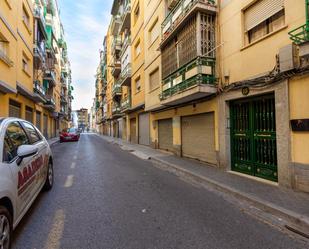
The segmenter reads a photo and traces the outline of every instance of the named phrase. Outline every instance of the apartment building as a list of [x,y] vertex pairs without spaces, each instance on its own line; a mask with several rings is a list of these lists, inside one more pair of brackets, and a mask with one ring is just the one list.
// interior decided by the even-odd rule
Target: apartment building
[[[110,82],[107,78],[107,93],[109,88],[114,89],[109,99],[107,110],[103,112],[103,117],[110,120],[110,130],[104,134],[120,137],[134,143],[148,145],[158,149],[170,151],[179,156],[193,158],[228,171],[276,182],[281,186],[290,187],[304,191],[309,191],[309,159],[305,149],[309,147],[309,103],[306,97],[308,91],[309,5],[308,0],[295,1],[289,0],[226,0],[222,1],[208,0],[169,0],[131,1],[130,25],[122,23],[125,19],[126,1],[113,1],[112,19],[107,36],[107,63],[117,52],[111,44],[120,35],[121,43],[118,47],[120,63],[119,67],[109,63]],[[131,60],[125,61],[124,57],[127,46],[131,46]],[[117,103],[121,105],[116,114],[108,109]],[[125,37],[130,33],[130,43]]]
[[78,120],[78,128],[79,128],[83,130],[87,129],[88,127],[89,129],[89,120],[88,109],[84,108],[82,108],[76,111]]
[[[66,63],[60,65],[60,57],[67,58],[65,53],[66,49],[60,48],[57,31],[61,26],[57,2],[53,0],[43,1],[37,1],[23,0],[21,1],[1,1],[0,6],[0,17],[1,21],[0,40],[0,116],[6,116],[19,117],[27,120],[35,124],[47,138],[56,136],[61,126],[68,126],[70,118],[68,103],[65,105],[68,107],[61,112],[61,105],[60,96],[61,90],[60,75],[61,68],[66,66]],[[69,74],[64,77],[64,81],[70,76]],[[66,86],[67,88],[71,83],[67,81]],[[67,94],[62,97],[69,98]]]

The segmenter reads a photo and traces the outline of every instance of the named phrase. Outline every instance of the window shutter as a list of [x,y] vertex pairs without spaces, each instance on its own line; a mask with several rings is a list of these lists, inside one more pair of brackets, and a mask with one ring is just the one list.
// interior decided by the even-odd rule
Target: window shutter
[[254,4],[246,9],[244,12],[245,27],[245,31],[249,31],[250,30],[267,19],[274,15],[283,9],[284,9],[284,0],[259,0]]

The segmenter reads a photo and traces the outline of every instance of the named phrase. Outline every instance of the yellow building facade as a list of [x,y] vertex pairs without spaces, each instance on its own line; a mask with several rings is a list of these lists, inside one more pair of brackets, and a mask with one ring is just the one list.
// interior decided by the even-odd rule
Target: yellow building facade
[[[5,117],[17,117],[25,119],[35,124],[47,138],[53,137],[57,135],[63,118],[58,115],[60,112],[66,119],[63,126],[67,126],[69,121],[68,107],[61,112],[62,106],[60,96],[68,103],[69,95],[61,95],[62,85],[68,88],[68,82],[61,84],[60,73],[56,76],[49,71],[46,42],[48,42],[48,26],[46,22],[46,17],[53,7],[54,14],[58,11],[57,2],[51,1],[36,1],[24,0],[22,1],[1,1],[0,6],[0,26],[1,24],[0,34],[0,116]],[[58,86],[58,89],[54,95],[49,95],[49,81]]]
[[[274,0],[184,1],[140,1],[131,1],[114,1],[112,12],[114,21],[119,16],[119,30],[107,35],[107,41],[117,35],[121,36],[121,46],[126,46],[125,31],[122,27],[129,29],[131,52],[131,72],[130,77],[113,78],[121,84],[121,107],[116,119],[118,123],[117,129],[111,124],[110,132],[105,134],[122,138],[133,143],[138,143],[158,149],[170,151],[177,155],[196,159],[226,170],[276,182],[281,186],[289,187],[309,192],[309,159],[306,150],[309,145],[309,104],[306,97],[309,89],[307,65],[308,53],[306,27],[309,27],[308,1]],[[130,26],[124,25],[126,5],[130,2]],[[121,63],[120,75],[125,75],[128,68]],[[102,115],[111,117],[107,107],[107,112]],[[107,89],[114,83],[107,81]],[[111,106],[115,98],[111,97]],[[112,23],[110,29],[116,28]]]

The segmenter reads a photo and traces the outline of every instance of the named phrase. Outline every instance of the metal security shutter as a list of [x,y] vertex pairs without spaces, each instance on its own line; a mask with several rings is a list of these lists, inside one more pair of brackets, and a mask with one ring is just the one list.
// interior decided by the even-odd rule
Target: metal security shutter
[[214,123],[214,113],[206,113],[208,114],[203,114],[191,116],[182,117],[181,127],[182,125],[182,154],[183,156],[197,159],[214,164],[216,164],[215,139],[214,132],[215,134]]
[[149,125],[150,127],[149,120],[149,113],[144,113],[146,114],[140,114],[139,117],[139,144],[148,145],[146,146],[150,145],[150,136]]
[[245,27],[245,31],[248,31],[280,11],[285,8],[284,7],[284,0],[260,0],[251,6],[247,8],[244,12]]
[[132,118],[134,119],[130,119],[130,142],[135,143],[137,143],[136,134],[136,118]]
[[173,134],[172,119],[164,119],[158,121],[158,126],[159,148],[164,150],[173,151]]
[[122,131],[123,135],[123,139],[126,140],[127,138],[127,120],[125,117],[123,120],[123,130]]
[[11,100],[9,102],[9,117],[12,117],[21,118],[21,106],[18,102]]
[[41,132],[41,113],[40,112],[36,112],[36,126]]
[[56,124],[56,120],[53,120],[53,137],[56,137],[57,129]]
[[122,138],[123,130],[123,122],[122,118],[118,120],[118,132],[119,130],[118,137],[121,138]]
[[43,130],[43,134],[47,139],[48,137],[48,119],[47,115],[44,114],[43,117],[43,125],[44,125]]
[[27,106],[26,107],[25,119],[30,122],[33,123],[33,109]]

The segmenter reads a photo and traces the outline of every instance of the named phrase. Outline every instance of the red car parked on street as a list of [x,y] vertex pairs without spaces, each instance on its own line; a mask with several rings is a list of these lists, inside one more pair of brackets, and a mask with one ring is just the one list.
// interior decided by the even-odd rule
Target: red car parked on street
[[71,128],[63,130],[60,134],[60,143],[68,141],[79,141],[80,135],[80,134],[77,128]]

